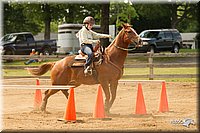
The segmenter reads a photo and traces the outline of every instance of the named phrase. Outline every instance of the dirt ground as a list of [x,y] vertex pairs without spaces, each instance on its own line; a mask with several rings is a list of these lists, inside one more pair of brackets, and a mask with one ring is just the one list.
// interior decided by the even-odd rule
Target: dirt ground
[[[67,123],[57,120],[63,118],[65,113],[67,100],[63,94],[59,92],[49,98],[47,109],[50,113],[50,114],[37,111],[33,111],[34,96],[35,90],[28,87],[29,84],[34,86],[35,80],[30,81],[22,80],[8,80],[4,79],[3,84],[20,84],[27,85],[28,90],[18,87],[14,89],[9,87],[3,88],[3,103],[2,107],[3,119],[3,130],[6,131],[73,131],[142,131],[198,131],[198,82],[186,82],[182,83],[178,82],[166,82],[167,95],[169,108],[169,112],[162,113],[158,111],[162,86],[160,82],[141,82],[147,113],[146,115],[139,115],[135,114],[136,100],[138,86],[138,82],[126,83],[119,83],[117,93],[117,97],[111,109],[111,115],[108,116],[111,120],[103,120],[93,119],[92,117],[94,109],[97,92],[97,85],[87,86],[89,85],[82,85],[79,87],[75,88],[75,100],[77,123]],[[190,118],[194,120],[195,124],[191,124],[188,128],[179,123],[174,124],[173,122],[177,120],[183,120],[186,118]],[[41,85],[51,84],[48,82],[50,81],[40,80]],[[42,90],[43,96],[45,90]]]

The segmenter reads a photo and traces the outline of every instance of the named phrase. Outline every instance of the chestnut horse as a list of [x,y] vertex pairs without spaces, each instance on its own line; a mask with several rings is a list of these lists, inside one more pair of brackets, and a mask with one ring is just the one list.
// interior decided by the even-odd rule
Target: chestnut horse
[[[72,67],[70,66],[70,62],[74,61],[75,56],[68,56],[56,62],[50,62],[42,65],[37,68],[28,68],[28,70],[31,74],[36,75],[42,75],[51,69],[51,81],[52,85],[72,85],[72,84],[76,87],[81,85],[82,84],[92,85],[93,84],[101,84],[102,87],[105,94],[105,112],[108,113],[116,97],[116,93],[118,84],[118,80],[122,77],[123,73],[123,68],[128,49],[128,45],[132,43],[136,43],[136,46],[141,46],[141,40],[137,33],[131,27],[129,24],[123,24],[123,27],[114,40],[105,50],[105,54],[103,56],[104,59],[101,65],[97,66],[95,66],[96,72],[96,77],[94,76],[85,76],[84,72],[83,71],[83,67]],[[41,110],[44,111],[46,110],[47,101],[49,97],[59,91],[59,90],[50,89],[46,91],[45,92],[45,96],[42,103]],[[63,90],[60,91],[62,91],[64,95],[68,98],[68,90]]]

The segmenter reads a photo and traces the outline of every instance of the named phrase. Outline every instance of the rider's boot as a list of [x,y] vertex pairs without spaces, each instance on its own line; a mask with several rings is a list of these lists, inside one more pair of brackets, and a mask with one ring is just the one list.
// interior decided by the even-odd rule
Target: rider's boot
[[87,74],[89,69],[89,66],[87,66],[84,70],[84,74]]
[[84,74],[87,75],[92,75],[92,70],[90,66],[87,66],[84,70]]

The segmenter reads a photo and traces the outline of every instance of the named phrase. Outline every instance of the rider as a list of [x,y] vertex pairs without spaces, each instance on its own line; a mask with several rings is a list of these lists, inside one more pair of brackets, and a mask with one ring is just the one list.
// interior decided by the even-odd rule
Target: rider
[[97,33],[91,30],[93,26],[95,23],[95,21],[93,17],[89,16],[87,17],[83,20],[83,25],[81,30],[76,34],[79,39],[80,46],[81,48],[81,52],[89,56],[88,57],[86,60],[86,62],[84,66],[84,73],[87,74],[89,69],[90,69],[90,66],[93,60],[94,55],[93,51],[94,53],[93,47],[101,42],[97,39],[102,38],[111,38],[111,35]]

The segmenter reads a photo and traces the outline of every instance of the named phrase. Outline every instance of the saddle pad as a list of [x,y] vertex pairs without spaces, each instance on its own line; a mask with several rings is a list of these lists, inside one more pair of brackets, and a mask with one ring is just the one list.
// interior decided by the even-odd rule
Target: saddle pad
[[86,60],[87,56],[83,56],[80,54],[78,55],[76,55],[75,60]]
[[[73,62],[72,62],[70,66],[73,67],[80,67],[84,66],[85,63],[88,56],[87,55],[83,56],[80,54],[78,55],[76,55]],[[94,53],[95,58],[94,56],[94,62],[97,62],[101,59],[98,53]]]
[[83,67],[85,63],[86,62],[74,62],[71,67]]

